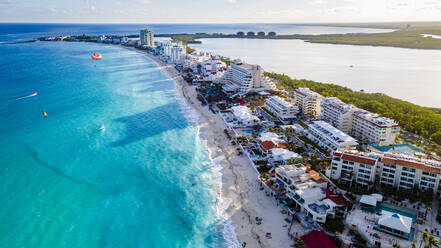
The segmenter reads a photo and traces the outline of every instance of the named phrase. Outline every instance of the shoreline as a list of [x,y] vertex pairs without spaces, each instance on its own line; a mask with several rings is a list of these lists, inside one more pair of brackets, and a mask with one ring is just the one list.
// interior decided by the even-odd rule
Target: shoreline
[[[288,224],[283,220],[287,217],[282,214],[274,199],[265,195],[264,191],[259,190],[260,186],[257,179],[257,175],[250,162],[246,156],[238,156],[236,153],[237,146],[232,146],[223,131],[227,127],[221,118],[209,111],[208,107],[204,107],[197,100],[196,95],[195,86],[188,85],[173,66],[165,64],[155,56],[145,52],[139,51],[134,48],[126,47],[126,49],[137,52],[148,57],[160,66],[169,77],[175,81],[178,96],[182,98],[197,114],[199,118],[197,127],[199,137],[206,146],[209,151],[211,162],[215,164],[221,174],[221,182],[217,190],[217,196],[224,208],[220,214],[223,218],[224,234],[228,231],[229,235],[233,229],[239,244],[231,244],[230,247],[241,247],[241,244],[245,242],[248,247],[290,247],[294,242],[288,237]],[[257,225],[255,219],[257,216],[263,219],[263,225]],[[265,237],[266,233],[272,233],[272,240]],[[230,220],[232,227],[228,227]]]

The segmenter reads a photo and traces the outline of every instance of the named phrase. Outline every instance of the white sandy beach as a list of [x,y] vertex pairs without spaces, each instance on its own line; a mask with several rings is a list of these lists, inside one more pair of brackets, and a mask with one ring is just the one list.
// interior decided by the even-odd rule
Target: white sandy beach
[[[281,208],[277,206],[273,198],[266,196],[264,192],[259,190],[260,186],[257,180],[257,174],[251,165],[250,161],[245,155],[241,156],[236,155],[236,150],[237,146],[233,146],[224,134],[224,130],[226,126],[220,117],[210,111],[207,106],[202,106],[196,97],[195,86],[191,86],[187,84],[172,65],[165,65],[155,56],[130,48],[130,50],[136,51],[149,57],[163,67],[170,77],[174,79],[181,95],[186,101],[188,105],[193,107],[200,117],[199,125],[199,129],[201,137],[206,142],[212,158],[219,162],[219,166],[221,166],[222,180],[222,186],[218,191],[220,199],[230,199],[231,202],[226,211],[227,218],[231,219],[236,232],[238,241],[241,243],[246,242],[246,247],[290,247],[294,242],[289,237],[287,231],[289,225],[283,220],[287,217],[281,213]],[[257,216],[263,219],[263,225],[257,225],[255,219]],[[272,239],[266,238],[266,233],[271,233]]]

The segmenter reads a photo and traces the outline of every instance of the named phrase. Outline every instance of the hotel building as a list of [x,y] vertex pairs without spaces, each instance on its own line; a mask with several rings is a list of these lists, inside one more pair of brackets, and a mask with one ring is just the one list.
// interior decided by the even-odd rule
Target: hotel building
[[350,136],[337,129],[328,123],[323,121],[315,121],[308,125],[307,137],[317,144],[329,153],[332,154],[338,150],[346,150],[355,149],[358,144],[356,140]]
[[334,154],[328,176],[332,179],[349,183],[353,181],[362,186],[368,187],[372,186],[374,182],[381,186],[391,186],[400,189],[410,189],[417,187],[422,190],[432,189],[434,192],[438,192],[441,172],[441,163],[436,161],[421,159],[415,157],[388,153],[364,153],[353,151],[346,151],[342,152],[338,151]]
[[146,28],[148,29],[142,29],[140,32],[140,36],[141,46],[146,47],[153,47],[154,45],[154,33],[152,29],[150,29]]
[[281,98],[278,96],[270,96],[266,101],[264,105],[265,108],[273,114],[283,121],[295,119],[299,111],[297,106],[294,105]]
[[239,60],[236,60],[227,71],[224,75],[224,84],[223,89],[228,93],[235,93],[238,95],[242,95],[246,94],[251,91],[259,91],[269,89],[275,89],[274,84],[267,78],[263,76],[264,71],[261,66],[257,65],[251,65],[243,62]]
[[327,216],[335,217],[340,212],[344,212],[346,207],[345,201],[341,202],[339,199],[332,196],[328,197],[327,190],[327,182],[321,178],[317,172],[308,168],[301,164],[290,164],[286,165],[281,165],[275,169],[275,174],[278,181],[283,183],[283,186],[286,192],[286,196],[295,203],[295,210],[301,213],[305,213],[315,221],[321,223],[325,223]]
[[391,119],[384,117],[378,115],[364,110],[359,109],[359,110],[354,111],[353,116],[352,129],[351,134],[355,137],[362,142],[377,144],[380,146],[387,146],[395,143],[396,136],[400,133],[400,128],[398,123]]
[[379,116],[379,115],[357,108],[351,104],[347,104],[334,97],[324,98],[321,104],[321,113],[320,118],[330,123],[330,124],[346,133],[350,134],[361,142],[376,144],[380,146],[387,146],[395,143],[395,137],[399,134],[400,130],[398,123],[388,118]]
[[332,125],[338,129],[344,132],[349,134],[351,132],[352,128],[353,111],[357,109],[354,105],[344,103],[339,98],[334,97],[323,98],[321,105],[321,112],[320,119],[324,120]]
[[322,100],[323,97],[319,94],[310,90],[309,88],[299,88],[294,90],[295,103],[301,111],[301,112],[303,116],[316,117],[321,114],[321,108],[320,104]]

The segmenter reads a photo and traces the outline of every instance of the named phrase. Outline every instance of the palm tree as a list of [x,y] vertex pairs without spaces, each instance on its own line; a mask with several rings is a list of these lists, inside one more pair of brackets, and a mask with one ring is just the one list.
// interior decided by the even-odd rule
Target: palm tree
[[430,248],[437,247],[439,247],[439,243],[437,239],[436,240],[434,236],[429,236],[428,239],[428,244]]
[[420,243],[420,247],[418,248],[422,248],[421,247],[423,243],[424,242],[424,244],[426,244],[426,242],[429,236],[428,232],[424,231],[422,233],[422,239],[423,242],[422,242]]
[[401,245],[399,244],[395,244],[394,243],[393,248],[401,248]]

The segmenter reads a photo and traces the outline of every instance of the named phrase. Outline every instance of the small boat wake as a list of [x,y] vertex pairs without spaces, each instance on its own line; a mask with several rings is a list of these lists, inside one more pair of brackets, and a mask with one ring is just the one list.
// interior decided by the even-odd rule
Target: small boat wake
[[17,98],[16,99],[16,100],[20,100],[32,97],[37,96],[37,93],[32,93],[32,94],[25,96]]
[[105,126],[104,125],[100,125],[102,126],[97,130],[101,130],[103,133],[105,130]]

